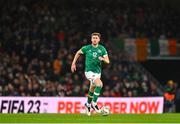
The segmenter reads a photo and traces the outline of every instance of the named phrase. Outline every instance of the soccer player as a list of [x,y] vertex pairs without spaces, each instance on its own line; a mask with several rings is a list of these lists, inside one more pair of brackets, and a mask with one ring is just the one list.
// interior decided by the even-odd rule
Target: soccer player
[[80,50],[77,51],[74,57],[71,67],[71,71],[74,72],[76,71],[76,62],[79,57],[81,54],[85,55],[85,74],[86,78],[90,81],[90,87],[88,92],[88,96],[87,103],[85,103],[86,112],[89,117],[91,114],[90,110],[93,109],[98,113],[100,113],[100,110],[97,105],[97,100],[103,86],[103,84],[100,78],[101,78],[101,70],[102,62],[109,64],[110,63],[107,51],[106,51],[105,47],[99,44],[101,36],[100,33],[96,33],[96,32],[91,34],[91,44],[83,46]]

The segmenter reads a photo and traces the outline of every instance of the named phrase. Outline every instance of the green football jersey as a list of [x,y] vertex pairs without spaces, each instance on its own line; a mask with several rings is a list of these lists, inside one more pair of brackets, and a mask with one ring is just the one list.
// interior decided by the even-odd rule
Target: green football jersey
[[93,45],[85,45],[87,46],[83,46],[81,49],[82,52],[85,56],[85,72],[91,71],[95,73],[101,73],[102,62],[103,61],[99,60],[100,55],[102,57],[105,55],[107,55],[107,52],[105,48],[103,47],[105,46],[99,45],[96,47],[91,46]]

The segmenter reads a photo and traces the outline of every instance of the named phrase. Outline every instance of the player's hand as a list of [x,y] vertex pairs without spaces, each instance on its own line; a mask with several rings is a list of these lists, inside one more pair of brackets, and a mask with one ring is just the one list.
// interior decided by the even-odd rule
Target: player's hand
[[71,71],[74,72],[76,71],[76,66],[77,65],[73,64],[71,66]]
[[101,61],[105,60],[103,59],[105,58],[100,56],[99,59]]

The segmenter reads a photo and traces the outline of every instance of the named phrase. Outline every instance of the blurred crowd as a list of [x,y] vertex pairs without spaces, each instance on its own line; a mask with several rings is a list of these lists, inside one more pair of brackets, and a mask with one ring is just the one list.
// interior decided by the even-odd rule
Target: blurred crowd
[[151,37],[159,37],[162,35],[168,37],[178,37],[179,35],[179,12],[169,6],[150,5],[143,2],[138,3],[129,1],[116,0],[116,2],[110,0],[106,1],[101,0],[97,2],[92,0],[82,1],[71,0],[67,2],[66,0],[61,1],[57,0],[50,1],[20,0],[1,0],[0,3],[0,25],[0,91],[0,95],[7,96],[83,96],[88,92],[89,83],[84,76],[84,57],[81,57],[78,62],[77,72],[72,74],[70,70],[71,63],[75,53],[82,46],[90,43],[90,34],[95,31],[99,32],[103,35],[101,43],[107,48],[110,57],[111,63],[110,65],[103,65],[103,71],[102,78],[104,85],[101,96],[111,96],[116,97],[120,96],[124,97],[143,96],[159,96],[157,84],[151,77],[150,75],[138,70],[134,63],[129,56],[122,52],[115,51],[111,41],[110,40],[111,37],[116,37],[123,34],[132,37],[144,36]]

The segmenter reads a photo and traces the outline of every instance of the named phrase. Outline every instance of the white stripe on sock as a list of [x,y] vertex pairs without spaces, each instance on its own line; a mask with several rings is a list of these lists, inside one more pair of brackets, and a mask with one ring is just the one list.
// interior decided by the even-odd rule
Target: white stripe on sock
[[94,92],[94,96],[95,95],[99,96],[101,94]]

